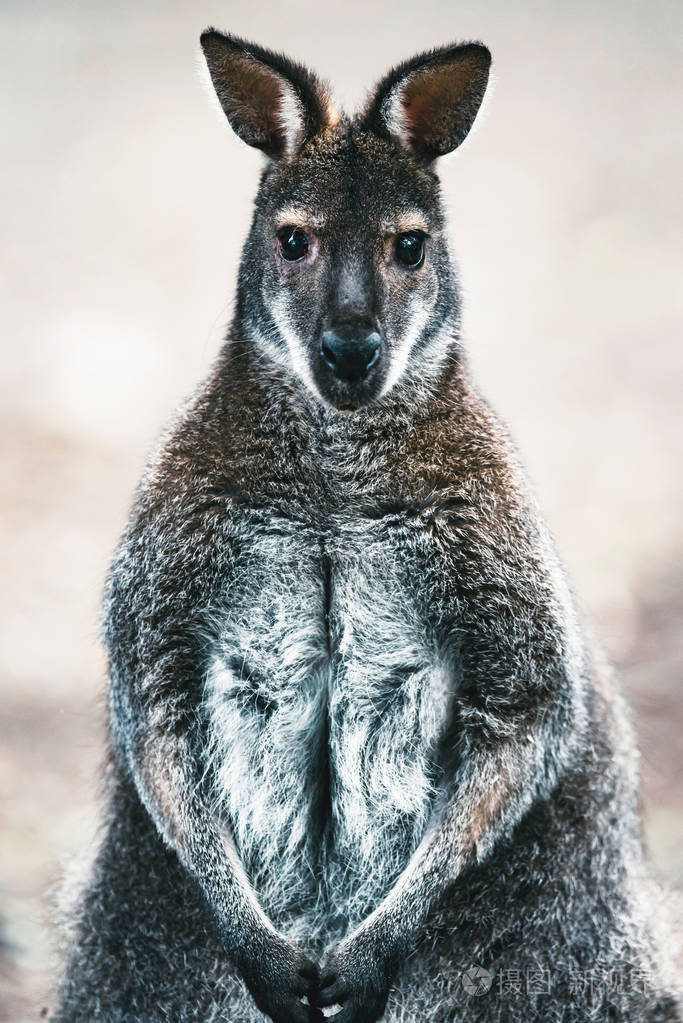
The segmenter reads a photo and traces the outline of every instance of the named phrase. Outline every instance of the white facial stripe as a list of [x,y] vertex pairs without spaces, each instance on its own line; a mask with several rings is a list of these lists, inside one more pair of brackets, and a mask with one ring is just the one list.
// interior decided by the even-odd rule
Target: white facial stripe
[[383,396],[389,392],[403,374],[407,366],[412,349],[422,333],[428,322],[433,308],[433,302],[428,306],[420,300],[416,300],[413,304],[412,313],[400,347],[397,351],[391,353],[391,362],[389,372],[380,396]]
[[[420,299],[414,302],[411,316],[400,348],[390,354],[391,361],[388,375],[379,397],[386,395],[404,374],[410,360],[411,353],[429,321],[435,300],[426,305]],[[285,297],[281,295],[272,300],[271,306],[275,322],[280,333],[286,342],[293,369],[312,394],[319,398],[319,392],[313,380],[309,365],[307,350],[293,326]],[[448,329],[442,329],[430,343],[430,349],[434,370],[439,367],[443,358],[452,346],[452,334]],[[283,365],[283,352],[271,343],[267,345],[274,358]]]
[[289,363],[286,353],[281,344],[279,344],[267,333],[261,329],[256,321],[249,317],[247,321],[250,333],[255,341],[257,341],[257,352],[265,352],[275,362],[284,367],[288,367]]
[[306,349],[297,334],[291,323],[286,301],[283,296],[279,295],[272,300],[271,307],[277,327],[287,343],[294,370],[313,394],[318,395],[318,391],[313,381],[309,367]]

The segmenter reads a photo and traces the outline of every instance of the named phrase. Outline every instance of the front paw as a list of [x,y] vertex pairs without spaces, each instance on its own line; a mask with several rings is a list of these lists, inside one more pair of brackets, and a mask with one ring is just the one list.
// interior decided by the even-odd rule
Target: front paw
[[[294,944],[279,936],[267,943],[252,963],[242,971],[249,990],[258,1008],[276,1023],[324,1023],[324,1015],[312,1003],[312,998],[319,985],[320,972],[317,965],[300,951]],[[303,997],[308,999],[309,1005],[302,1002]]]
[[384,1011],[391,983],[395,970],[389,958],[379,950],[377,944],[359,935],[342,943],[327,960],[322,968],[319,986],[310,997],[312,1004],[320,1008],[338,1004],[342,1008],[327,1019],[336,1023],[373,1023],[381,1017]]

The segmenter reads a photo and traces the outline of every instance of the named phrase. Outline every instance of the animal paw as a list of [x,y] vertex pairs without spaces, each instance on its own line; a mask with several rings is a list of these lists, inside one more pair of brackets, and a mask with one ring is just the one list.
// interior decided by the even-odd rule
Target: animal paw
[[338,1004],[341,1008],[334,1014],[326,1018],[334,1023],[373,1023],[381,1017],[385,1008],[393,973],[386,958],[378,953],[377,946],[358,935],[343,942],[327,960],[321,972],[319,985],[310,997],[311,1003],[320,1010]]
[[312,998],[319,985],[319,967],[294,945],[278,935],[271,939],[254,961],[243,972],[246,983],[257,1006],[276,1023],[324,1023],[324,1017],[320,1009],[313,1005]]

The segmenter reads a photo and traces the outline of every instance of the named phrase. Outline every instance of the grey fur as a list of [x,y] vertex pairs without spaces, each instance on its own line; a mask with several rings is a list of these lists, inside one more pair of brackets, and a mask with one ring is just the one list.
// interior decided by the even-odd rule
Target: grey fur
[[[489,53],[476,43],[434,51],[391,71],[359,118],[337,118],[318,79],[284,58],[212,31],[202,38],[217,92],[236,132],[269,155],[244,251],[235,319],[215,368],[173,425],[148,465],[108,578],[104,628],[111,668],[108,791],[102,842],[80,902],[56,1019],[61,1023],[188,1023],[320,1020],[322,1007],[339,1002],[338,1023],[369,1021],[664,1021],[683,1019],[658,889],[647,873],[641,842],[634,747],[628,720],[609,673],[590,648],[553,546],[506,433],[472,385],[460,342],[457,287],[447,246],[433,158],[462,142],[475,116],[488,75]],[[372,324],[382,334],[382,359],[368,383],[343,389],[320,366],[320,337],[338,323]],[[274,237],[281,211],[304,218],[312,249],[298,267],[283,263]],[[424,266],[413,273],[392,263],[392,238],[419,215],[428,233]],[[495,974],[488,994],[468,995],[461,974],[472,966]]]

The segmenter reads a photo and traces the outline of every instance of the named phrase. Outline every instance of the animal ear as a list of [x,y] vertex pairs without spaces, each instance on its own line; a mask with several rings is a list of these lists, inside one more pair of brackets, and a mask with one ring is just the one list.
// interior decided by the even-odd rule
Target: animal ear
[[430,161],[455,149],[464,141],[473,124],[487,87],[491,58],[489,50],[481,44],[471,43],[447,47],[422,54],[394,68],[377,86],[362,118],[364,125],[379,135],[391,138],[414,153],[420,159]]
[[217,97],[234,131],[246,144],[260,149],[270,157],[276,159],[293,155],[306,140],[337,119],[324,88],[314,75],[302,66],[282,56],[230,35],[208,28],[199,38]]

